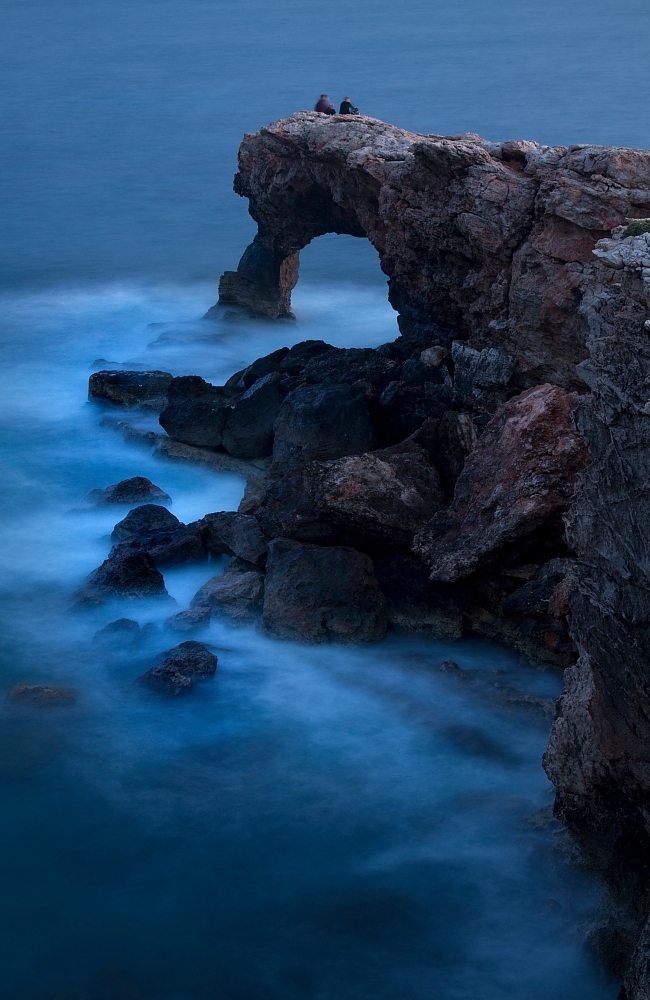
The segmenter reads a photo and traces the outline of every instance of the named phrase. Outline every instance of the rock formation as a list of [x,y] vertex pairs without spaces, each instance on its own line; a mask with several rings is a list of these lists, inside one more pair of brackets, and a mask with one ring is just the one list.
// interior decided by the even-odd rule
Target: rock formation
[[[469,631],[504,640],[526,653],[569,668],[544,764],[557,790],[556,810],[611,891],[610,917],[593,938],[605,960],[626,976],[621,1000],[646,1000],[650,993],[650,807],[650,543],[650,222],[650,152],[598,146],[546,147],[530,141],[489,142],[473,134],[451,137],[413,134],[373,119],[302,112],[243,138],[234,190],[247,198],[259,232],[235,271],[221,278],[219,311],[238,307],[265,317],[289,317],[300,249],[322,233],[334,232],[369,238],[378,253],[403,336],[375,351],[341,350],[313,341],[261,358],[222,387],[170,382],[161,422],[179,441],[274,456],[269,475],[245,500],[244,512],[257,517],[268,548],[256,566],[237,557],[228,573],[211,581],[197,607],[232,608],[238,618],[261,613],[265,627],[282,638],[356,641],[380,638],[388,622],[451,637]],[[386,451],[408,438],[437,478],[436,490]],[[249,448],[254,422],[236,408],[260,394],[260,442]]]

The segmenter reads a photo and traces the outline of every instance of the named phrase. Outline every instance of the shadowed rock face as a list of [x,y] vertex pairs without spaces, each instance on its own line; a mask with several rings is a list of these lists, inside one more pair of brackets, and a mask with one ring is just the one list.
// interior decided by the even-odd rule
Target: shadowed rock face
[[584,296],[606,276],[601,260],[593,255],[595,244],[628,218],[650,215],[650,152],[598,146],[546,147],[530,141],[489,142],[473,134],[451,137],[415,134],[371,118],[301,112],[243,137],[234,191],[249,199],[249,211],[258,224],[258,235],[243,256],[236,272],[226,272],[220,285],[220,302],[240,304],[255,314],[277,317],[290,315],[290,292],[297,279],[297,253],[317,236],[333,231],[368,238],[378,251],[381,267],[389,278],[389,300],[399,312],[402,332],[447,337],[450,330],[471,336],[475,347],[496,344],[528,356],[519,363],[529,380],[521,389],[548,380],[572,386],[577,380],[573,366],[587,356],[588,316],[582,306]]

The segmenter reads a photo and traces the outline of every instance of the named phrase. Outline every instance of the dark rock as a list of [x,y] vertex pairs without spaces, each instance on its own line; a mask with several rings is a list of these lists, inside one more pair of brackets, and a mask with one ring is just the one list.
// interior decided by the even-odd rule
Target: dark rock
[[387,600],[389,623],[398,628],[428,632],[441,639],[449,641],[460,639],[463,634],[462,606],[464,602],[464,594],[455,592],[449,585],[435,584],[429,580],[427,570],[419,560],[405,555],[390,555],[375,560],[375,573],[380,586]]
[[205,395],[199,395],[195,397],[181,399],[170,404],[160,415],[159,422],[169,436],[175,440],[198,447],[215,448],[222,447],[223,431],[231,412],[230,399]]
[[494,560],[504,547],[524,539],[553,517],[567,510],[574,494],[577,473],[590,462],[589,453],[572,420],[577,398],[556,386],[544,385],[525,392],[506,403],[492,420],[468,458],[456,485],[453,504],[447,510],[439,512],[415,538],[414,551],[430,569],[432,579],[447,582],[462,579]]
[[127,618],[120,618],[97,630],[93,638],[93,643],[102,644],[118,644],[131,643],[140,636],[140,627],[138,622]]
[[407,437],[405,441],[411,442],[424,448],[433,463],[437,454],[438,436],[438,429],[439,421],[433,418],[426,418],[420,428]]
[[13,704],[39,708],[68,706],[76,703],[76,691],[71,688],[64,687],[32,685],[21,683],[13,686],[7,694],[7,700]]
[[275,438],[273,448],[274,462],[284,464],[315,460],[328,460],[371,450],[376,443],[366,401],[360,392],[346,385],[315,385],[294,389],[286,396],[275,424]]
[[133,509],[119,522],[115,526],[111,536],[112,541],[119,542],[133,535],[137,535],[164,530],[171,530],[182,525],[178,518],[164,507],[159,505],[147,504]]
[[167,388],[167,396],[170,405],[186,400],[194,399],[205,396],[225,402],[237,393],[226,390],[226,387],[216,386],[195,375],[173,377]]
[[258,380],[270,374],[281,370],[281,363],[289,353],[289,348],[283,347],[266,356],[257,359],[242,372],[236,384],[237,388],[246,391]]
[[145,477],[137,476],[119,482],[103,489],[94,489],[87,495],[87,500],[97,505],[114,504],[133,504],[149,500],[170,500],[169,495]]
[[462,675],[464,672],[455,661],[448,659],[443,661],[439,664],[438,669],[441,672],[456,675]]
[[252,516],[235,512],[219,512],[205,515],[201,522],[205,527],[205,543],[208,551],[218,554],[226,554],[237,557],[254,565],[261,565],[265,559],[268,549],[257,519]]
[[304,541],[316,541],[326,544],[352,544],[376,550],[392,551],[399,550],[409,551],[414,535],[444,502],[439,478],[424,449],[408,441],[393,448],[343,458],[328,462],[313,462],[269,480],[264,501],[256,513],[266,537],[282,536]]
[[165,620],[165,625],[175,631],[182,632],[189,632],[207,627],[210,621],[211,611],[210,607],[196,607],[178,613]]
[[440,419],[452,403],[452,388],[444,384],[427,383],[423,386],[411,386],[401,381],[393,381],[380,396],[375,418],[375,425],[381,442],[388,445],[395,444],[416,432],[427,418]]
[[231,454],[242,457],[257,458],[270,455],[273,449],[273,427],[286,394],[285,379],[279,372],[272,372],[258,380],[244,393],[230,412],[222,434],[222,446]]
[[247,622],[256,619],[261,611],[264,588],[264,576],[258,569],[239,559],[232,559],[225,569],[223,574],[213,577],[204,584],[193,598],[191,604],[192,608],[209,607],[213,615],[229,618],[235,622]]
[[513,393],[503,392],[513,376],[515,368],[515,356],[495,348],[488,348],[478,351],[463,343],[456,341],[452,347],[452,357],[454,368],[454,401],[480,409],[493,411]]
[[421,351],[418,359],[425,365],[434,368],[440,368],[445,358],[450,354],[446,347],[440,346],[434,346]]
[[77,604],[100,603],[108,597],[142,597],[167,595],[163,577],[156,567],[151,557],[147,553],[121,554],[107,558],[89,577],[81,589],[75,595]]
[[386,602],[375,577],[371,560],[354,549],[346,547],[323,547],[300,543],[286,539],[276,539],[270,543],[264,594],[263,623],[269,633],[280,638],[318,643],[329,641],[346,642],[367,642],[383,638],[387,624]]
[[195,522],[188,525],[179,524],[177,528],[127,536],[123,541],[117,543],[110,552],[109,559],[119,560],[133,554],[147,554],[156,567],[163,568],[199,560],[206,556],[202,522]]
[[356,349],[330,348],[328,352],[320,354],[307,362],[300,373],[301,381],[309,385],[353,384],[362,381],[369,383],[377,397],[389,384],[398,377],[401,367],[398,361],[381,356],[375,349]]
[[549,603],[554,593],[556,586],[565,579],[570,566],[570,560],[558,558],[552,560],[540,568],[531,579],[516,590],[503,602],[502,609],[505,614],[511,615],[547,615],[549,611]]
[[194,682],[209,680],[214,676],[217,665],[217,657],[202,643],[189,640],[163,653],[159,662],[138,679],[136,683],[146,686],[159,693],[175,697],[190,692]]
[[167,390],[173,376],[169,373],[160,371],[99,371],[91,375],[89,381],[89,398],[128,407],[143,406],[158,412],[166,406]]
[[446,493],[449,497],[453,496],[455,484],[463,468],[465,460],[476,444],[478,437],[474,424],[468,414],[448,409],[443,415],[437,427],[437,439],[435,453],[435,458]]
[[289,351],[280,365],[280,371],[291,376],[295,376],[300,375],[310,360],[321,355],[336,350],[332,346],[320,340],[307,340],[294,345]]

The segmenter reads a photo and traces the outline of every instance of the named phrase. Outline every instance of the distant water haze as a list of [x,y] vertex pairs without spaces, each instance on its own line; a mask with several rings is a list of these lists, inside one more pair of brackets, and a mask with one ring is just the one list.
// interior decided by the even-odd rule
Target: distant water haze
[[[238,505],[245,485],[241,477],[159,459],[99,421],[124,414],[87,403],[87,376],[99,366],[155,368],[221,382],[263,353],[313,337],[338,346],[373,347],[398,335],[374,249],[365,241],[327,235],[305,250],[294,300],[297,324],[205,323],[199,318],[216,299],[219,272],[234,267],[255,230],[243,201],[230,190],[241,135],[314,103],[321,92],[350,97],[362,111],[413,130],[564,142],[647,144],[649,8],[638,2],[370,2],[318,4],[295,0],[67,0],[63,3],[4,0],[0,36],[1,178],[0,379],[0,738],[0,1000],[530,1000],[615,1000],[618,989],[585,948],[580,926],[593,919],[599,888],[568,863],[571,849],[549,816],[553,792],[540,766],[551,720],[524,698],[557,698],[562,679],[491,643],[392,634],[384,644],[360,648],[299,646],[214,622],[202,636],[220,656],[216,678],[176,703],[134,698],[130,683],[179,639],[161,625],[225,564],[222,559],[164,571],[170,602],[118,601],[82,613],[70,611],[71,594],[109,552],[111,531],[125,509],[82,509],[88,490],[145,474],[172,496],[171,510],[184,521]],[[3,695],[16,682],[65,684],[80,692],[76,707],[31,713],[11,711]],[[95,630],[122,615],[152,626],[138,646],[103,649],[91,643]],[[467,672],[460,679],[436,668],[449,657]],[[142,429],[159,430],[155,415],[131,415]]]

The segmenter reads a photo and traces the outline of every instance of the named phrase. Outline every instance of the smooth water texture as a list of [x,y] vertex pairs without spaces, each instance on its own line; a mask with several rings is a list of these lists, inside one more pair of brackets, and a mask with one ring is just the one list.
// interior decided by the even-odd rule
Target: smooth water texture
[[[584,926],[593,916],[600,891],[569,863],[566,841],[549,818],[553,792],[540,766],[551,720],[524,697],[556,698],[561,679],[481,641],[447,644],[422,636],[391,635],[385,643],[362,648],[300,647],[214,622],[202,636],[220,656],[216,678],[177,703],[135,696],[130,683],[179,639],[162,626],[224,562],[219,560],[165,571],[170,601],[117,602],[86,612],[70,611],[72,593],[109,550],[109,534],[125,509],[89,509],[82,504],[88,491],[140,473],[172,495],[171,509],[184,521],[238,505],[245,484],[238,476],[156,459],[100,420],[123,415],[86,402],[87,378],[97,364],[157,368],[219,381],[263,353],[313,336],[341,346],[375,346],[398,335],[374,251],[364,241],[326,236],[304,251],[294,303],[298,324],[207,324],[199,319],[215,299],[218,273],[234,266],[255,228],[231,186],[241,134],[312,103],[324,89],[337,101],[348,92],[363,111],[415,130],[558,142],[647,143],[649,74],[645,48],[650,12],[641,1],[457,0],[317,4],[303,0],[65,0],[5,0],[1,41],[0,449],[4,488],[0,493],[0,697],[16,682],[66,684],[79,691],[75,707],[36,711],[0,707],[1,1000],[565,1000],[613,1000],[618,991],[583,946]],[[151,626],[138,645],[105,648],[91,642],[96,629],[122,614]],[[460,679],[436,668],[449,657],[466,670]],[[156,428],[155,417],[136,416],[141,427]]]

